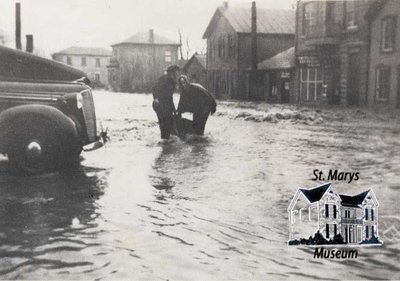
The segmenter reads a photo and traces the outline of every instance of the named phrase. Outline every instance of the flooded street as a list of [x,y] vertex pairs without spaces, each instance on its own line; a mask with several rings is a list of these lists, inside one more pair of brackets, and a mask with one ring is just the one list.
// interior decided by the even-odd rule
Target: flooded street
[[[400,253],[400,117],[388,114],[372,119],[373,112],[349,110],[343,113],[332,111],[298,110],[299,114],[308,118],[294,118],[293,108],[242,103],[220,102],[215,115],[210,117],[204,137],[189,136],[184,141],[176,138],[163,142],[159,140],[159,131],[155,114],[151,108],[151,95],[122,94],[99,91],[94,93],[98,118],[112,139],[105,148],[84,154],[79,169],[61,174],[52,174],[34,177],[22,177],[12,174],[4,157],[0,162],[0,279],[84,279],[213,280],[232,279],[243,280],[266,279],[400,279],[399,257]],[[382,247],[360,247],[358,259],[350,260],[313,259],[314,249],[302,247],[288,247],[288,206],[297,188],[318,186],[319,182],[312,181],[314,168],[324,171],[331,169],[360,173],[360,180],[351,182],[334,182],[338,192],[355,195],[372,187],[379,201],[379,234],[384,243]]]

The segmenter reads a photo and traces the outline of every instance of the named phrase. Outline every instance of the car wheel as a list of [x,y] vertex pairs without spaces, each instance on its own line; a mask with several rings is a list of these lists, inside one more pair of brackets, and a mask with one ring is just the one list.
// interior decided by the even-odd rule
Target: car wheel
[[16,168],[20,172],[31,175],[54,171],[60,168],[60,163],[62,163],[62,145],[59,137],[57,134],[57,129],[48,122],[43,120],[29,120],[29,121],[21,123],[13,128],[13,132],[8,145],[8,157],[10,161]]

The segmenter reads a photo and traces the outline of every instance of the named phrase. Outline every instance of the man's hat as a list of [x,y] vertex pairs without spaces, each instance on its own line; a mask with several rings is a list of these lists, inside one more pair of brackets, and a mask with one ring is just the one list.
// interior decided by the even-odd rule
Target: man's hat
[[173,66],[169,66],[167,69],[167,73],[172,73],[180,70],[179,66],[175,65],[171,65]]

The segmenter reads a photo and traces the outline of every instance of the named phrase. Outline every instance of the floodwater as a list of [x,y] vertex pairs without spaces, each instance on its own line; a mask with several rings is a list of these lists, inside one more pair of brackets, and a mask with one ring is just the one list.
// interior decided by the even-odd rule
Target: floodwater
[[[399,116],[386,113],[373,118],[374,113],[355,110],[325,110],[319,111],[245,103],[224,102],[219,104],[216,115],[210,117],[204,137],[189,136],[184,141],[176,138],[161,143],[155,115],[151,108],[151,96],[96,92],[95,97],[99,121],[108,129],[111,140],[105,148],[84,154],[81,166],[75,171],[31,177],[15,176],[4,159],[0,161],[0,279],[77,279],[96,280],[109,279],[188,280],[321,279],[400,279],[400,204],[400,135]],[[317,186],[319,182],[312,181],[314,168],[327,172],[331,169],[360,173],[360,179],[351,183],[334,182],[340,193],[356,194],[372,187],[379,201],[379,234],[384,243],[381,247],[358,247],[358,258],[353,260],[329,260],[313,259],[314,249],[302,247],[288,247],[287,208],[297,188]],[[307,121],[288,118],[265,118],[265,109],[271,114],[298,110],[301,114],[313,116]]]

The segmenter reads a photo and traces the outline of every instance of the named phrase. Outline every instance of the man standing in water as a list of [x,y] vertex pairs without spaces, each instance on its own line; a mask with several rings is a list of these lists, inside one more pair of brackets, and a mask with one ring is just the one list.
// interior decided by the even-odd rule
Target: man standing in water
[[216,108],[217,104],[213,96],[201,85],[197,83],[191,83],[186,75],[181,75],[179,79],[179,83],[181,90],[181,94],[178,106],[178,116],[181,116],[182,113],[189,112],[193,113],[193,120],[192,127],[194,134],[199,135],[204,135],[205,126],[210,113],[213,114],[216,112]]
[[160,77],[154,87],[153,92],[153,108],[157,115],[162,139],[168,139],[171,133],[173,126],[173,115],[176,111],[173,101],[173,94],[175,90],[176,85],[179,74],[179,66],[174,65],[167,68],[167,74]]

